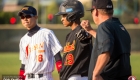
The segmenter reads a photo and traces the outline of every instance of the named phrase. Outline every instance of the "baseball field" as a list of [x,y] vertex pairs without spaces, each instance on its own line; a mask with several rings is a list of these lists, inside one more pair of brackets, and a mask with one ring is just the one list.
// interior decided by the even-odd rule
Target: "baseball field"
[[[5,75],[10,75],[8,76],[13,75],[18,75],[19,70],[20,66],[19,56],[18,52],[0,52],[0,80],[2,80],[2,76]],[[132,72],[132,74],[138,79],[136,80],[140,80],[140,68],[139,70],[140,66],[140,52],[132,52],[131,57]],[[54,80],[60,80],[58,78],[58,74],[56,70],[56,68],[54,72],[53,71],[53,76]]]

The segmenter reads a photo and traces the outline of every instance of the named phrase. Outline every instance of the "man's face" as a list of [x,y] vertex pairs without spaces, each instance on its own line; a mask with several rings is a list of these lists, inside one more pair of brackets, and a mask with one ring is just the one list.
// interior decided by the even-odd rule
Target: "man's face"
[[23,26],[29,30],[33,28],[36,24],[37,16],[29,15],[28,15],[24,14],[26,15],[21,15],[20,18]]
[[96,25],[98,24],[98,10],[97,9],[93,9],[91,12],[93,20]]
[[61,20],[62,24],[66,27],[71,26],[71,24],[70,26],[71,22],[67,21],[66,16],[68,15],[65,14],[63,15],[61,15]]

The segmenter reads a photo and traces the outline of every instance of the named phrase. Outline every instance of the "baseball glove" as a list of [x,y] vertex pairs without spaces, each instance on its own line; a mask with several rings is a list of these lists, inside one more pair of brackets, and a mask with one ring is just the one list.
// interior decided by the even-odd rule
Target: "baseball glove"
[[83,29],[79,30],[76,34],[76,37],[80,40],[84,40],[89,38],[90,34],[88,33]]

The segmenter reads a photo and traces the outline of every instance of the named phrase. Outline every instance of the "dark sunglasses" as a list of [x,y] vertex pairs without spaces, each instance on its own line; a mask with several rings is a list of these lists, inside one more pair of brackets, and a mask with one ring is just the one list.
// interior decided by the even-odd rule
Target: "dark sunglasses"
[[92,13],[94,9],[91,9],[91,13]]
[[20,18],[22,19],[26,18],[27,19],[31,18],[35,15],[21,15]]

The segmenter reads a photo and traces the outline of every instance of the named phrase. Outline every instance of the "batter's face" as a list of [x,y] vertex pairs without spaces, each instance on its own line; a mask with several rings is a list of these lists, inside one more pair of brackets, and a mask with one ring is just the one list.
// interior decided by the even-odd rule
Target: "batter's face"
[[22,15],[20,16],[22,24],[27,30],[33,29],[31,28],[35,27],[37,18],[37,16],[26,15]]
[[63,15],[61,15],[61,19],[62,23],[65,27],[71,26],[71,22],[69,22],[66,18],[67,15],[65,14]]

